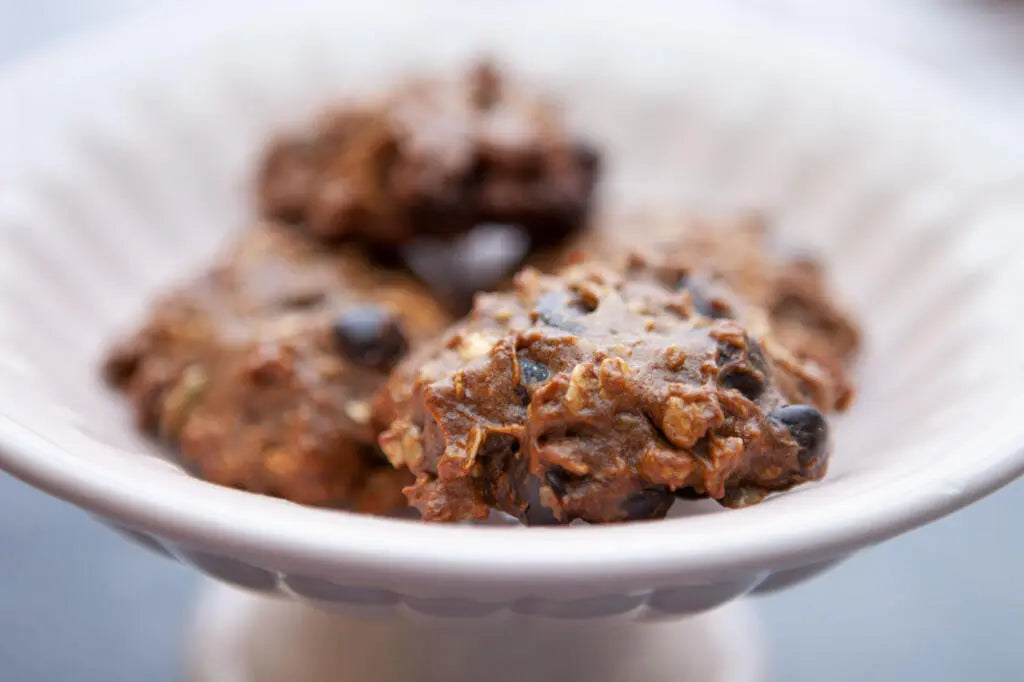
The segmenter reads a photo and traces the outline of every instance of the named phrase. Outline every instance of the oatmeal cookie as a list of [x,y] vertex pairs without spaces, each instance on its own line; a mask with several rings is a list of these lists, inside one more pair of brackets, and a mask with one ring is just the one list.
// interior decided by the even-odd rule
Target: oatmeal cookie
[[577,518],[597,523],[662,517],[677,496],[708,496],[732,508],[752,504],[769,494],[824,476],[829,452],[828,423],[813,399],[826,379],[781,348],[765,342],[769,329],[767,316],[723,291],[710,294],[714,287],[685,268],[672,268],[634,256],[624,268],[585,262],[548,276],[529,269],[517,276],[512,292],[478,295],[472,313],[439,340],[409,357],[395,372],[377,399],[378,415],[390,424],[379,442],[393,465],[416,473],[416,481],[405,493],[427,521],[485,518],[493,507],[529,523],[567,522]]
[[311,134],[282,140],[272,146],[263,162],[258,181],[259,202],[266,216],[295,223],[324,240],[354,239],[387,247],[402,245],[419,236],[449,236],[465,233],[484,223],[512,224],[527,234],[535,246],[555,244],[584,225],[598,171],[598,156],[592,147],[572,136],[554,107],[544,98],[506,81],[491,64],[480,64],[463,78],[408,81],[377,102],[355,104],[329,113]]
[[287,227],[267,223],[250,230],[204,275],[157,301],[145,325],[110,350],[105,367],[106,378],[130,397],[141,428],[176,446],[184,463],[205,480],[303,503],[344,506],[380,513],[404,504],[399,489],[409,481],[409,473],[392,469],[376,448],[370,401],[390,370],[408,348],[438,333],[449,320],[431,295],[408,276],[372,265],[356,248],[321,248]]

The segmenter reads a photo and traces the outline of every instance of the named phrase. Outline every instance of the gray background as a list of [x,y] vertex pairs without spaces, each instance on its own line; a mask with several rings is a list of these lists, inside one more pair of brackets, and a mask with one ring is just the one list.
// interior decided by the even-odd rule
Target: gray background
[[[775,680],[788,682],[886,680],[1024,680],[1024,545],[1018,525],[1024,520],[1024,485],[1018,483],[947,519],[860,554],[820,578],[755,603],[768,634]],[[138,550],[75,509],[0,474],[0,681],[167,682],[179,679],[181,643],[200,578],[193,571]],[[735,0],[723,4],[737,12],[749,12],[868,50],[898,52],[956,82],[970,96],[989,101],[1002,115],[1024,115],[1024,11],[1011,1],[861,0],[822,3],[811,0]],[[0,66],[70,34],[110,21],[150,3],[126,0],[0,0]]]

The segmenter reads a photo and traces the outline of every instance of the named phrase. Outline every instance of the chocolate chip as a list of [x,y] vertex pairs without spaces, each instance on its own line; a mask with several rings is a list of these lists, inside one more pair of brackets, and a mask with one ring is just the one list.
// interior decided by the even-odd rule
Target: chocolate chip
[[674,500],[673,494],[664,485],[642,489],[622,502],[621,508],[625,513],[625,520],[640,520],[664,517]]
[[583,326],[574,318],[584,312],[573,308],[570,296],[565,292],[555,291],[542,295],[537,301],[535,311],[539,320],[548,325],[575,334],[583,333]]
[[716,350],[716,363],[721,371],[730,364],[738,361],[742,357],[743,349],[730,343],[720,343]]
[[754,401],[763,394],[765,387],[764,383],[758,374],[740,366],[728,366],[719,373],[719,384],[725,387],[737,390],[750,400]]
[[531,402],[532,393],[531,389],[544,382],[550,378],[550,372],[547,367],[538,363],[520,357],[519,360],[521,379],[521,384],[514,387],[514,390],[522,405],[525,406]]
[[727,302],[708,293],[706,286],[690,275],[683,275],[676,284],[676,290],[688,290],[695,310],[700,315],[714,319],[733,318],[732,308]]
[[828,434],[828,424],[819,410],[809,405],[796,404],[778,408],[769,413],[769,418],[787,429],[799,447],[798,462],[805,473],[809,473],[821,465],[827,456]]
[[745,349],[731,344],[721,344],[717,350],[716,361],[720,368],[718,378],[720,385],[740,391],[744,396],[753,401],[762,395],[765,389],[765,382],[768,376],[768,366],[759,344],[749,339]]
[[531,503],[527,505],[524,514],[527,525],[558,525],[564,523],[555,516],[552,510],[538,503]]
[[768,364],[762,351],[760,343],[748,339],[747,357],[751,365],[756,369],[764,376],[768,376]]
[[690,500],[697,500],[706,499],[708,496],[706,492],[704,493],[697,492],[695,488],[691,487],[679,488],[674,492],[675,496],[681,499]]
[[544,365],[528,360],[520,359],[520,364],[523,384],[537,384],[542,383],[548,380],[550,376],[550,372]]
[[386,309],[373,305],[364,305],[347,309],[338,316],[332,328],[335,343],[343,355],[355,364],[378,369],[389,369],[406,352],[408,344],[398,319]]
[[522,498],[527,504],[523,514],[528,525],[553,525],[561,523],[552,510],[541,503],[540,498],[540,479],[532,474],[528,474],[521,490]]
[[118,344],[105,361],[102,368],[104,378],[111,386],[122,387],[126,386],[137,371],[141,363],[143,352],[141,344],[133,340]]
[[[566,523],[567,521],[559,519],[552,509],[542,504],[540,492],[541,488],[541,479],[529,472],[524,480],[520,491],[522,498],[526,503],[524,511],[524,517],[528,525],[549,525]],[[568,481],[574,476],[561,467],[555,466],[544,473],[543,480],[557,498],[565,497]]]
[[568,471],[560,467],[556,466],[545,472],[545,480],[547,484],[552,490],[557,497],[561,498],[565,495],[567,483],[571,476]]

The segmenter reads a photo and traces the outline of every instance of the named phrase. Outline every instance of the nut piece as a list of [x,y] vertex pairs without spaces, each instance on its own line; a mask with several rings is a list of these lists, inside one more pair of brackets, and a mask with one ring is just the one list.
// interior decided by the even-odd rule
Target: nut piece
[[396,468],[405,467],[412,469],[419,467],[423,460],[423,450],[421,442],[421,433],[418,427],[406,421],[394,423],[391,428],[380,437],[379,444],[391,465]]
[[626,361],[618,356],[602,360],[599,371],[599,382],[602,393],[609,396],[628,392],[631,371]]
[[687,397],[671,396],[666,402],[666,406],[661,425],[665,436],[675,445],[682,448],[690,448],[713,427],[720,425],[724,419],[723,413],[713,398],[699,393],[690,393]]
[[345,310],[336,319],[333,326],[333,331],[335,342],[344,357],[355,364],[376,369],[385,370],[391,367],[408,350],[408,343],[400,321],[393,313],[377,305],[358,305]]
[[574,367],[570,375],[568,387],[565,396],[565,403],[571,413],[580,413],[591,401],[601,388],[601,384],[591,364],[579,364]]
[[207,374],[201,365],[194,364],[186,367],[178,380],[171,388],[164,399],[163,412],[159,422],[159,432],[161,437],[168,438],[176,437],[193,409],[201,398],[208,382]]
[[459,346],[459,353],[463,360],[472,360],[483,356],[490,352],[494,345],[494,341],[480,333],[471,333],[463,338]]
[[346,403],[344,409],[347,416],[355,422],[359,424],[368,424],[372,416],[372,412],[369,403],[363,400],[353,400]]

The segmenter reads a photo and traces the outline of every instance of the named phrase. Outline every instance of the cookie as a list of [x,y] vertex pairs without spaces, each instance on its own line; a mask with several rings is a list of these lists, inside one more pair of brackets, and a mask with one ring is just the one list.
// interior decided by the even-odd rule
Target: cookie
[[249,230],[206,273],[156,302],[144,326],[111,349],[105,367],[107,379],[130,397],[141,429],[175,446],[183,462],[199,476],[216,483],[309,504],[343,506],[380,513],[404,505],[399,489],[410,481],[409,473],[392,470],[377,448],[370,401],[392,367],[409,348],[437,334],[449,320],[433,297],[409,276],[373,265],[357,248],[322,248],[286,226],[266,223]]
[[507,82],[492,65],[480,64],[462,78],[408,81],[377,102],[355,104],[329,113],[310,134],[279,140],[267,153],[258,177],[259,203],[266,216],[295,223],[322,240],[357,240],[391,248],[424,236],[448,237],[465,233],[482,224],[510,224],[526,233],[535,247],[557,243],[584,225],[598,171],[598,155],[591,146],[573,137],[556,110],[545,98]]
[[664,516],[676,497],[710,497],[732,508],[756,503],[770,493],[823,477],[827,467],[830,436],[823,405],[810,404],[827,378],[766,339],[771,329],[764,312],[722,290],[686,269],[672,268],[634,256],[621,268],[594,262],[574,265],[552,276],[527,269],[516,278],[512,292],[478,295],[472,313],[432,345],[425,346],[399,365],[377,399],[377,413],[390,424],[379,443],[393,465],[416,473],[416,481],[405,493],[429,522],[484,518],[494,508],[530,523],[562,523],[577,519],[595,523],[655,518]]
[[621,264],[635,256],[649,263],[691,275],[703,284],[691,292],[707,306],[715,307],[715,291],[726,290],[749,310],[763,311],[770,330],[766,340],[775,346],[780,357],[787,351],[797,362],[791,363],[797,376],[801,365],[822,379],[809,382],[794,378],[815,391],[812,401],[824,410],[845,409],[854,400],[855,388],[850,371],[861,345],[860,333],[852,318],[837,302],[828,285],[825,267],[814,255],[784,243],[763,218],[752,214],[717,220],[652,215],[602,220],[594,230],[582,235],[564,250],[549,252],[539,266],[554,269],[574,260],[593,258]]

